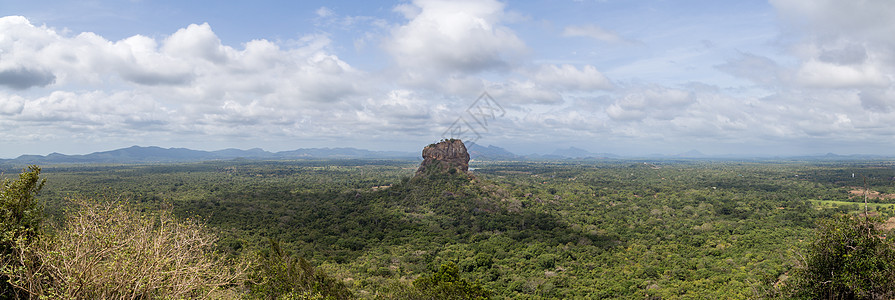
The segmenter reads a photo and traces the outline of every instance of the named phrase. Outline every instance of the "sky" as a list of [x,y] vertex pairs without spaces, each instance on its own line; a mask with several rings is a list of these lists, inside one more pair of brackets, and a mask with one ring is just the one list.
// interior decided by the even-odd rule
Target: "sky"
[[660,0],[477,1],[155,1],[151,0],[17,1],[0,0],[0,159],[27,154],[83,154],[138,145],[212,150],[262,148],[271,152],[324,146],[416,152],[429,143],[451,137],[504,148],[518,154],[546,153],[574,146],[591,152],[627,155],[673,154],[696,150],[708,155],[784,156],[833,153],[895,155],[895,0],[664,1]]

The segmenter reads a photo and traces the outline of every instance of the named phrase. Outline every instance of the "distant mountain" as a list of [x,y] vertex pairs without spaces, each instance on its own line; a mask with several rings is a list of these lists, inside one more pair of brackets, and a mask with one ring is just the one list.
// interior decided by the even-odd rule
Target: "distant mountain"
[[76,163],[123,163],[146,162],[177,162],[199,160],[207,159],[211,156],[210,152],[204,151],[192,150],[184,148],[169,148],[132,146],[132,147],[108,151],[99,152],[83,155],[68,155],[56,153],[52,153],[46,156],[34,155],[23,155],[15,159],[5,161],[9,162],[17,162],[33,164]]
[[675,155],[672,156],[674,157],[689,158],[702,158],[706,157],[706,155],[694,149],[686,152]]
[[275,157],[275,154],[264,150],[259,148],[254,148],[246,150],[231,148],[227,149],[212,151],[211,153],[221,158],[271,158]]
[[552,154],[556,156],[571,158],[583,158],[593,156],[590,152],[586,150],[574,147],[570,147],[566,149],[559,149],[555,150]]
[[392,151],[372,151],[363,149],[349,148],[307,148],[288,151],[276,152],[274,157],[287,159],[290,158],[402,158],[417,157],[418,155],[412,153]]
[[562,158],[571,159],[596,159],[615,158],[620,157],[614,154],[606,153],[593,153],[586,150],[574,147],[570,147],[565,149],[559,149],[555,150],[552,154],[540,156],[541,158],[548,159]]
[[418,155],[404,152],[388,151],[374,151],[352,148],[315,148],[301,149],[272,153],[259,148],[243,150],[233,148],[214,151],[193,150],[184,148],[164,148],[153,146],[145,147],[133,146],[131,147],[82,155],[69,155],[54,153],[45,156],[37,155],[23,155],[14,159],[0,159],[0,163],[17,164],[47,164],[90,163],[162,163],[216,160],[241,158],[252,159],[272,159],[345,158],[349,159],[356,158],[372,159],[377,158],[412,158]]
[[[82,155],[67,155],[53,152],[47,155],[23,155],[13,159],[0,159],[1,165],[52,164],[78,164],[101,163],[127,164],[134,163],[168,163],[239,159],[266,159],[270,160],[309,159],[420,159],[420,153],[389,151],[375,151],[353,148],[305,148],[287,151],[271,152],[258,148],[244,150],[231,148],[213,151],[194,150],[185,148],[170,148],[133,146],[127,148],[98,152]],[[559,160],[576,159],[581,160],[638,158],[607,153],[592,153],[586,150],[574,147],[556,150],[550,154],[517,155],[503,148],[490,145],[486,147],[476,144],[471,144],[467,149],[472,160],[496,160],[500,161],[515,160]],[[796,156],[775,156],[751,157],[728,155],[708,156],[696,150],[692,150],[675,155],[663,155],[659,154],[644,156],[639,158],[670,159],[738,159],[777,160],[781,159],[794,160],[875,160],[892,158],[892,156],[856,154],[842,155],[831,153]]]
[[472,143],[467,149],[471,159],[474,160],[517,160],[521,158],[520,156],[513,153],[503,148],[490,145],[486,147],[476,144]]

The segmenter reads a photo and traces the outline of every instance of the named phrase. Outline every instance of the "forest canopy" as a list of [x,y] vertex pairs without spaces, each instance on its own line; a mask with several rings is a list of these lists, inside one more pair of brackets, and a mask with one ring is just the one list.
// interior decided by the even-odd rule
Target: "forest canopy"
[[[302,161],[224,161],[184,164],[32,167],[4,181],[0,194],[3,198],[4,295],[53,295],[76,298],[120,294],[128,286],[136,298],[179,297],[338,299],[348,298],[427,299],[455,295],[457,299],[474,298],[679,298],[848,297],[871,299],[892,296],[891,240],[885,240],[895,209],[892,168],[888,162],[720,162],[698,161],[648,162],[637,161],[475,162],[473,175],[449,172],[411,178],[418,162],[395,160],[310,160]],[[92,264],[92,277],[79,279],[85,287],[73,292],[71,265],[76,261]],[[839,277],[815,277],[832,268]],[[864,216],[864,194],[868,196],[869,216]],[[152,277],[165,271],[181,274],[177,276]],[[835,261],[827,258],[846,256],[855,260]],[[851,232],[855,239],[829,232]],[[22,283],[30,280],[38,284],[26,289]],[[105,289],[117,282],[123,290]],[[866,184],[851,174],[865,175]],[[144,276],[114,277],[124,273]],[[94,263],[77,257],[94,257]],[[163,269],[146,269],[146,263]],[[177,263],[166,259],[183,256]],[[134,253],[158,253],[155,257]]]

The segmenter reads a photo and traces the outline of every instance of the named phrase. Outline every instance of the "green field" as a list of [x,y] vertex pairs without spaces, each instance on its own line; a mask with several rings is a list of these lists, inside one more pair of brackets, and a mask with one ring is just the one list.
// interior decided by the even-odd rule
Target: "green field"
[[[840,207],[846,207],[852,212],[863,212],[865,204],[862,202],[840,201],[828,200],[812,200],[810,201],[820,206],[831,208]],[[895,204],[889,203],[878,203],[868,202],[867,205],[868,210],[873,211],[878,211],[882,210],[887,211],[895,210]]]

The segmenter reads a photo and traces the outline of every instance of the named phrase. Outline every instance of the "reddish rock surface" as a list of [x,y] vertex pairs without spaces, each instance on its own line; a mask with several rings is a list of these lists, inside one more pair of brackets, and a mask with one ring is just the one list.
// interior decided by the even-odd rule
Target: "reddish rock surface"
[[416,174],[420,174],[427,170],[432,165],[436,166],[439,170],[448,171],[452,168],[459,170],[465,173],[468,171],[469,155],[463,142],[458,139],[453,139],[449,140],[444,140],[438,143],[427,145],[422,151],[423,160]]

